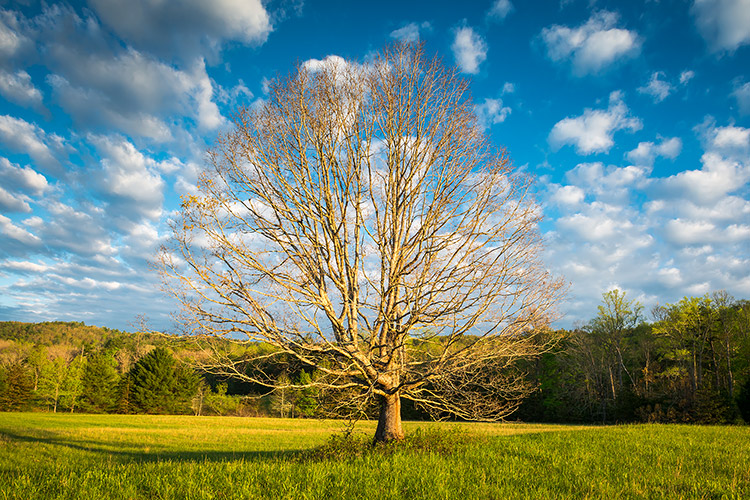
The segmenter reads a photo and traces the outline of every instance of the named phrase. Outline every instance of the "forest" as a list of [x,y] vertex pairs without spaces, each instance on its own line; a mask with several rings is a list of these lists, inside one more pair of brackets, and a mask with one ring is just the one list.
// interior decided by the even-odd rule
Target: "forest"
[[[503,368],[522,375],[533,391],[509,418],[530,422],[589,423],[659,422],[723,424],[750,422],[750,301],[736,299],[723,292],[684,298],[677,303],[654,307],[647,315],[638,302],[616,289],[604,294],[595,317],[585,324],[566,330],[533,331],[540,344],[552,346],[544,353]],[[42,323],[0,322],[0,411],[123,413],[303,417],[333,416],[344,407],[347,394],[306,387],[318,375],[279,356],[270,356],[266,366],[243,366],[243,370],[261,370],[276,377],[275,390],[212,375],[202,362],[204,348],[194,338],[127,332],[75,322],[48,322]],[[221,339],[217,344],[239,362],[270,347],[256,344],[237,345]],[[404,419],[428,419],[427,412],[404,401]]]

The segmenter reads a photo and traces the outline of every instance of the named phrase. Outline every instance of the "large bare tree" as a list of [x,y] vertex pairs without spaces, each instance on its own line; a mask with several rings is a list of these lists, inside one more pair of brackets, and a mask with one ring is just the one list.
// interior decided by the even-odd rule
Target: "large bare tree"
[[[510,414],[529,389],[517,372],[508,369],[517,359],[534,356],[548,347],[532,334],[548,324],[563,283],[551,277],[540,260],[539,209],[529,195],[529,179],[514,172],[504,152],[491,146],[478,124],[465,80],[438,59],[427,57],[419,45],[393,45],[363,64],[330,58],[318,65],[301,65],[290,77],[276,81],[264,103],[237,111],[232,129],[217,140],[195,195],[185,197],[171,243],[161,251],[161,267],[168,289],[182,302],[181,321],[204,335],[272,346],[262,356],[282,355],[319,373],[311,383],[365,400],[379,398],[380,414],[375,441],[402,439],[401,397],[439,415],[452,414],[465,419],[495,420]],[[273,387],[277,380],[216,348],[207,359],[206,368]]]

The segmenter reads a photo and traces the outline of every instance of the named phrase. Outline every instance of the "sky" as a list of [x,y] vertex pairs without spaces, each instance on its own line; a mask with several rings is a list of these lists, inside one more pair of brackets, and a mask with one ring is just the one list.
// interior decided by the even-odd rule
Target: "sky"
[[130,330],[141,314],[156,328],[166,328],[177,307],[162,290],[152,264],[158,248],[170,235],[169,222],[179,208],[181,195],[192,193],[206,153],[240,106],[262,104],[271,80],[291,73],[298,64],[334,57],[363,61],[394,40],[420,41],[468,78],[479,122],[495,145],[505,147],[516,169],[535,177],[535,198],[546,217],[540,227],[545,243],[544,259],[552,272],[570,283],[557,326],[572,327],[593,318],[603,293],[617,286],[650,310],[652,306],[720,290],[750,300],[750,0],[592,0],[378,1],[140,0],[67,3],[0,0],[0,320],[31,321],[63,320]]

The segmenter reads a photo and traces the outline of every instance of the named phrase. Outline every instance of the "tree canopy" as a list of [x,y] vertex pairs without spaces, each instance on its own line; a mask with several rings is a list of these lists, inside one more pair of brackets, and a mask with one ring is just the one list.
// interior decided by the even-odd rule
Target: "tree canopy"
[[[546,349],[532,333],[547,327],[564,284],[548,274],[541,260],[537,225],[541,216],[529,193],[530,180],[514,170],[504,152],[490,144],[478,124],[466,81],[436,58],[428,58],[420,45],[392,45],[365,63],[339,62],[316,67],[300,66],[291,76],[276,80],[264,105],[238,109],[232,130],[219,138],[194,195],[186,196],[170,242],[160,255],[166,285],[182,303],[181,320],[191,333],[270,344],[278,353],[320,373],[310,384],[349,392],[364,405],[374,397],[382,404],[376,440],[401,438],[400,398],[407,398],[435,414],[487,420],[503,418],[530,389],[520,377],[502,368]],[[205,369],[275,387],[277,378],[245,370],[247,360],[232,358],[213,348]]]

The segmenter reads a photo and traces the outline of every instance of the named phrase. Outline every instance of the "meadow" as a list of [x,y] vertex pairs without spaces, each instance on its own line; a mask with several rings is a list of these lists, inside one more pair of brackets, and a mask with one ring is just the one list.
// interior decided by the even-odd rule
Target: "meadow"
[[340,439],[333,445],[330,437],[341,433],[344,425],[337,421],[176,416],[90,415],[38,413],[0,413],[0,499],[74,498],[100,499],[205,499],[256,498],[283,499],[374,499],[653,498],[750,499],[750,427],[730,426],[639,425],[590,427],[523,424],[428,423],[407,422],[404,429],[411,437],[404,446],[373,449],[366,445],[374,430],[375,422],[360,422],[355,429],[353,443]]

